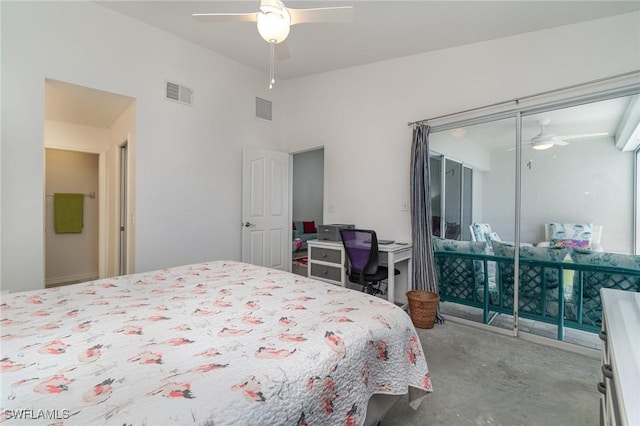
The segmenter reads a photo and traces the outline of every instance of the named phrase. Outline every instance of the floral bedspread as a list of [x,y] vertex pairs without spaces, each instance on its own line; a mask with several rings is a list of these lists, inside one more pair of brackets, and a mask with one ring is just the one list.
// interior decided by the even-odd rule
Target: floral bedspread
[[358,425],[364,422],[368,400],[373,393],[418,394],[417,404],[433,388],[419,338],[407,314],[393,304],[376,297],[288,273],[232,261],[215,261],[55,288],[2,295],[1,310],[1,422],[6,424],[147,425],[186,424],[211,425]]

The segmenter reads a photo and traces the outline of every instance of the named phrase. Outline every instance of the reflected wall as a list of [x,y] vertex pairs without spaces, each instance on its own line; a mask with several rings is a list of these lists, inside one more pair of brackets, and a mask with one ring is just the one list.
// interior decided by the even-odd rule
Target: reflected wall
[[[545,241],[544,224],[551,223],[594,224],[603,226],[600,245],[606,252],[633,253],[634,227],[634,148],[618,142],[620,129],[624,126],[632,97],[625,97],[566,108],[558,109],[523,117],[522,182],[521,241],[536,243]],[[542,131],[552,144],[546,149],[536,149],[535,139]]]

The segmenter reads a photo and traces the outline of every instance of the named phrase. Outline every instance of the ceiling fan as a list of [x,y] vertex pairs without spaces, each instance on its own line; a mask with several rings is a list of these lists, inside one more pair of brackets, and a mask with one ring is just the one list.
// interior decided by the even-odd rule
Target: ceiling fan
[[[259,12],[243,13],[197,13],[192,15],[195,20],[206,23],[225,22],[256,22],[259,35],[270,44],[270,82],[270,90],[275,82],[274,70],[275,54],[275,45],[283,42],[289,34],[291,25],[307,23],[344,23],[351,22],[353,18],[353,7],[349,6],[318,8],[300,9],[288,8],[279,0],[261,0]],[[289,56],[286,52],[284,56]]]
[[609,134],[607,132],[601,133],[595,133],[571,135],[565,135],[561,136],[546,132],[544,127],[550,123],[550,119],[539,119],[537,122],[541,128],[540,132],[529,141],[528,145],[537,150],[545,150],[550,148],[555,145],[561,146],[565,146],[569,144],[568,140],[600,136],[603,136]]

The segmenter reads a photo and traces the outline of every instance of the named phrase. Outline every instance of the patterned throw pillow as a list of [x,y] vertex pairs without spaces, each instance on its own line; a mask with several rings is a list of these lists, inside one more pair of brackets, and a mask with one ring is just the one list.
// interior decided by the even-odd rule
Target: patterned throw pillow
[[[535,247],[528,245],[520,245],[520,257],[522,258],[556,262],[562,262],[568,253],[568,249],[564,248],[548,247]],[[494,241],[492,244],[495,255],[507,257],[515,257],[515,246],[511,244]]]
[[488,241],[488,236],[492,231],[490,225],[481,223],[476,223],[474,222],[471,226],[475,241],[479,242]]
[[[521,311],[539,315],[543,314],[542,303],[543,282],[546,286],[546,306],[545,315],[552,317],[557,316],[558,287],[560,280],[560,269],[556,267],[539,265],[521,262],[519,274],[519,307]],[[562,262],[568,253],[569,248],[537,247],[520,245],[520,259],[532,259],[550,262]],[[505,307],[513,307],[515,268],[513,261],[498,261],[499,274],[504,290],[503,303]],[[499,242],[492,242],[495,255],[510,258],[515,258],[515,246]]]
[[[573,247],[590,248],[593,228],[593,223],[578,224],[568,223],[550,223],[549,226],[551,245],[556,246],[560,243],[559,247]],[[566,241],[572,241],[575,243],[563,243]]]
[[490,232],[487,236],[487,242],[490,243],[492,242],[490,241],[496,241],[500,242],[502,241],[499,235],[495,232]]
[[[575,300],[580,300],[580,275],[583,277],[583,323],[600,327],[602,306],[600,298],[600,288],[610,288],[629,291],[640,291],[640,278],[629,274],[609,272],[601,270],[585,271],[581,274],[577,272],[574,275],[573,291]],[[636,270],[640,270],[640,256],[636,255],[605,252],[595,252],[578,248],[574,248],[571,253],[571,257],[574,263],[595,266],[615,267]]]
[[[537,247],[520,245],[520,257],[526,259],[530,259],[554,262],[562,262],[569,252],[569,248],[543,247]],[[542,283],[541,277],[537,276],[536,272],[542,268],[538,266],[533,266],[524,263],[520,264],[521,274],[521,283],[524,284],[523,279],[523,272],[526,277],[529,277],[534,281],[530,283],[534,286]],[[492,242],[495,255],[512,258],[515,257],[515,246],[499,242]],[[559,282],[559,277],[558,270],[553,268],[545,268],[546,272],[546,284],[548,288],[557,286]],[[510,280],[513,281],[513,268],[511,267],[503,271],[510,273]],[[527,271],[532,268],[536,269],[536,271]],[[501,266],[512,266],[510,265],[505,265],[503,261]]]
[[461,241],[434,237],[433,240],[434,245],[434,249],[438,251],[457,251],[461,252],[470,253],[484,254],[485,252],[487,243],[484,241]]
[[[473,260],[466,258],[451,257],[445,256],[436,259],[436,270],[441,289],[444,296],[454,296],[457,298],[469,300],[475,300],[477,289],[484,286],[484,273],[483,262],[479,260]],[[486,249],[487,243],[483,241],[472,242],[466,241],[461,241],[434,237],[433,240],[434,251],[445,251],[465,253],[486,254]]]
[[552,247],[575,247],[585,249],[590,249],[590,242],[587,240],[580,240],[564,239],[562,240],[552,240]]

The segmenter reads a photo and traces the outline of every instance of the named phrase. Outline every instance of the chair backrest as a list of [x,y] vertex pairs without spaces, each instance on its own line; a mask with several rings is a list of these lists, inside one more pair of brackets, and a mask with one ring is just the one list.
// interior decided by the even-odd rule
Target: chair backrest
[[372,230],[352,229],[344,228],[340,230],[342,241],[352,269],[365,274],[375,274],[378,269],[379,252],[378,243],[376,232]]

